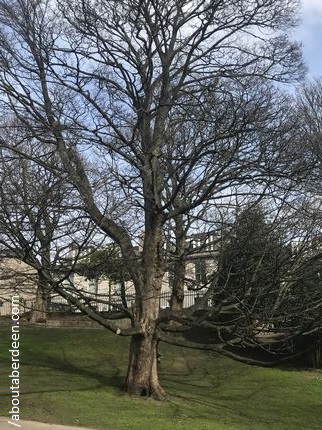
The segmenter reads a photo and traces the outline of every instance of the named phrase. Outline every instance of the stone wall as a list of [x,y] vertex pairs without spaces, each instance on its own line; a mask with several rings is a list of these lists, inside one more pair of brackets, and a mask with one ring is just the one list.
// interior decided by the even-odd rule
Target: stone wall
[[[54,314],[49,316],[46,323],[32,323],[25,318],[23,316],[20,321],[20,325],[24,327],[33,327],[56,328],[85,328],[104,329],[104,327],[93,321],[88,317],[84,315],[80,314]],[[115,325],[116,325],[122,329],[130,327],[130,323],[129,319],[120,319],[115,321]],[[0,318],[0,326],[11,326],[12,322],[11,318],[8,316]]]

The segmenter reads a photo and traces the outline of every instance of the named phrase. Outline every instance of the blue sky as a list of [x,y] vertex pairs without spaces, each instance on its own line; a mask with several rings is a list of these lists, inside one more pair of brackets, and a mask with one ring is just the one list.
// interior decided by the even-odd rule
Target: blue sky
[[308,77],[322,77],[322,0],[302,0],[301,19],[301,23],[294,36],[297,40],[301,40],[303,44],[303,51],[306,62],[309,69],[308,72]]

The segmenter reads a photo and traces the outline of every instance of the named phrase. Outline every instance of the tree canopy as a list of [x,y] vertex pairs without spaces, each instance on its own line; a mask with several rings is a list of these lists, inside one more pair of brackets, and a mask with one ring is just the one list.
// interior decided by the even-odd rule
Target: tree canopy
[[[91,0],[0,0],[0,104],[3,114],[1,146],[16,156],[29,159],[72,186],[79,199],[78,210],[90,218],[97,228],[120,248],[123,260],[135,289],[135,304],[124,314],[131,319],[131,329],[122,329],[93,310],[85,308],[77,298],[69,294],[50,272],[42,272],[54,290],[69,300],[96,321],[117,334],[132,336],[125,389],[128,393],[163,398],[165,394],[158,381],[156,351],[159,341],[180,344],[179,338],[170,334],[176,320],[176,331],[198,323],[208,325],[195,317],[196,306],[183,314],[180,307],[165,315],[160,315],[159,298],[168,261],[166,240],[176,244],[173,259],[181,258],[186,235],[218,228],[231,209],[248,196],[268,198],[284,203],[303,172],[297,156],[292,150],[294,118],[289,96],[273,83],[295,83],[303,76],[304,68],[299,44],[290,39],[290,31],[297,23],[298,2],[294,0],[243,1],[201,0],[127,0],[123,1]],[[12,118],[21,131],[19,140],[7,138]],[[234,356],[225,342],[210,346],[216,351]],[[22,146],[27,138],[36,150],[31,156]],[[214,281],[202,303],[207,303],[215,285]],[[136,243],[142,238],[142,248],[138,253]],[[57,164],[50,163],[52,153],[57,157]],[[179,278],[185,271],[178,268]],[[183,285],[178,277],[176,285]]]

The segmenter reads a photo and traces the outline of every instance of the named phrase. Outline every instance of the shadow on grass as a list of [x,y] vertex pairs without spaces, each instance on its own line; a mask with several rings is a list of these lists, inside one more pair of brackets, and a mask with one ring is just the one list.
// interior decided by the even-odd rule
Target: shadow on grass
[[[90,380],[98,382],[95,387],[79,388],[69,389],[71,388],[61,389],[53,387],[47,391],[48,392],[71,391],[85,391],[89,389],[107,387],[120,391],[124,380],[124,376],[120,368],[116,366],[112,359],[106,358],[97,361],[92,365],[78,365],[68,358],[66,354],[62,350],[62,355],[58,356],[47,354],[42,352],[40,357],[38,359],[34,357],[31,359],[21,361],[21,368],[31,366],[37,369],[37,374],[41,373],[41,369],[43,369],[45,374],[49,369],[66,374],[84,378],[88,383]],[[102,367],[103,364],[105,369],[109,369],[109,374],[96,370]],[[24,394],[41,393],[47,392],[42,390],[44,391],[24,391]],[[50,386],[50,378],[48,378],[48,386]],[[55,379],[59,377],[58,374]]]

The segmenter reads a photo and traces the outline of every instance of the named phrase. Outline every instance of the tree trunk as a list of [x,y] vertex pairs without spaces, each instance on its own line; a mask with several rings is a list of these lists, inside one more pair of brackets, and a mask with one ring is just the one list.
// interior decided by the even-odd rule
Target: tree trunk
[[158,340],[156,328],[156,323],[159,313],[159,295],[154,293],[153,297],[142,298],[137,305],[136,309],[141,308],[140,316],[134,316],[135,324],[139,326],[143,329],[143,334],[133,336],[131,340],[128,369],[125,385],[125,392],[131,395],[137,395],[152,398],[158,400],[165,400],[165,392],[160,385],[158,376],[157,359],[157,350]]
[[121,285],[120,290],[120,292],[122,304],[125,309],[129,308],[128,307],[126,299],[126,293],[125,282],[122,278],[120,281]]
[[40,323],[46,323],[47,319],[47,312],[50,294],[49,294],[48,290],[49,289],[44,286],[43,280],[39,280],[38,283],[36,295],[36,299],[35,304],[32,311],[31,322]]
[[130,356],[126,381],[125,386],[125,390],[128,394],[149,397],[158,400],[165,400],[165,392],[162,388],[159,382],[157,364],[157,338],[153,335],[132,336],[130,350]]
[[183,215],[178,215],[175,220],[176,253],[174,262],[173,267],[173,281],[171,297],[170,302],[170,306],[171,312],[176,313],[181,312],[183,308],[184,296],[184,291],[186,271],[186,232],[184,226]]
[[157,323],[160,311],[160,296],[164,271],[162,216],[157,213],[157,208],[161,206],[160,194],[157,190],[161,190],[160,183],[160,170],[157,159],[154,155],[150,161],[153,167],[146,179],[144,186],[147,196],[145,203],[145,231],[139,280],[136,285],[136,292],[135,307],[133,311],[133,325],[141,330],[141,334],[132,336],[131,342],[128,369],[125,385],[125,391],[131,395],[138,395],[162,401],[165,397],[165,393],[159,382],[157,364],[157,348],[158,342]]
[[175,271],[174,274],[173,286],[171,296],[170,302],[170,306],[171,312],[176,313],[180,312],[183,308],[184,296],[184,279],[186,270],[186,266],[185,261],[179,261],[174,266]]
[[310,358],[311,364],[314,369],[320,369],[322,366],[322,352],[321,343],[320,343],[318,344],[317,344],[313,351],[310,354]]
[[37,288],[35,305],[32,312],[31,318],[31,322],[40,323],[47,323],[47,316],[48,304],[50,300],[50,288],[48,284],[48,279],[45,272],[46,270],[48,271],[50,260],[50,252],[49,247],[43,244],[42,263],[42,269],[38,271]]

